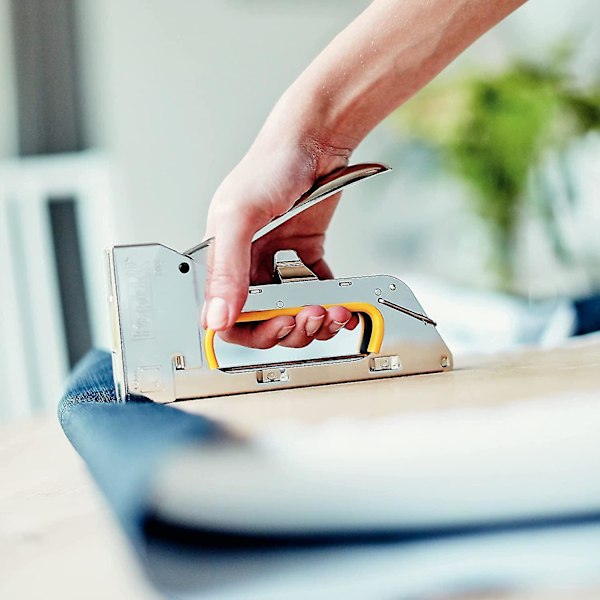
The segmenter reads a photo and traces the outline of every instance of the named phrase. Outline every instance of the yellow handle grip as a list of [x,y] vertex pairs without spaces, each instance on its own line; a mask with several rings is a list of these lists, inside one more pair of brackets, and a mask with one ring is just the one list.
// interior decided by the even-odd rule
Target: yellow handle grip
[[[332,304],[322,305],[325,309],[335,306],[342,306],[352,312],[365,314],[369,316],[371,320],[371,334],[367,348],[369,353],[379,353],[383,339],[384,329],[384,319],[379,309],[371,304],[363,302],[350,302],[348,303]],[[247,312],[241,314],[235,323],[241,323],[263,321],[270,319],[277,316],[296,316],[305,306]],[[215,354],[214,343],[215,331],[207,328],[204,339],[204,349],[208,365],[210,369],[215,369],[219,368],[218,361]]]

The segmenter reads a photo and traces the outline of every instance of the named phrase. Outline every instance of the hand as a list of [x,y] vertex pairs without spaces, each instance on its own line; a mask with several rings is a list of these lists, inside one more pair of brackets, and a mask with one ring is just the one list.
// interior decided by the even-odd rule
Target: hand
[[[245,302],[249,283],[263,283],[271,279],[273,253],[279,249],[295,249],[303,261],[321,277],[332,276],[323,258],[324,235],[338,200],[328,199],[273,232],[252,246],[251,239],[254,233],[272,219],[288,210],[294,201],[320,177],[346,164],[351,152],[375,125],[422,87],[479,36],[526,0],[462,0],[458,3],[445,0],[375,0],[330,43],[282,96],[249,152],[218,189],[209,209],[207,235],[217,238],[209,252],[205,310],[202,317],[203,325],[221,332],[232,341],[263,347],[274,344],[287,326],[286,344],[305,345],[310,339],[329,335],[326,325],[344,321],[348,314],[338,310],[324,314],[321,307],[308,307],[292,322],[291,317],[281,317],[254,327],[231,330]],[[311,334],[320,316],[322,325]]]
[[218,331],[225,341],[255,348],[269,348],[277,344],[289,347],[304,347],[314,340],[330,340],[341,328],[353,329],[358,323],[358,318],[345,308],[338,306],[325,309],[317,305],[304,308],[296,317],[280,316],[264,322],[233,325],[246,300],[249,284],[271,283],[272,279],[274,254],[281,249],[294,249],[304,263],[322,279],[331,278],[332,274],[323,257],[324,236],[340,197],[331,197],[299,215],[252,244],[251,239],[255,232],[274,218],[286,212],[301,195],[320,177],[348,164],[349,150],[325,149],[317,142],[293,143],[273,142],[273,137],[267,133],[259,137],[246,156],[224,181],[215,194],[209,210],[206,236],[216,238],[209,250],[206,301],[202,317],[203,325]]

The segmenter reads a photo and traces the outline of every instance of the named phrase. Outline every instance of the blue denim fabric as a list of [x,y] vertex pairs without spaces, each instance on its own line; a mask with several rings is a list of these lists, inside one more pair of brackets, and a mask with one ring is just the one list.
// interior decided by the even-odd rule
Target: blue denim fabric
[[189,414],[166,405],[157,404],[141,397],[135,402],[117,403],[114,386],[110,353],[94,350],[89,353],[76,368],[66,394],[59,403],[58,416],[64,432],[86,463],[97,484],[105,495],[122,525],[134,540],[139,541],[144,523],[149,516],[147,490],[158,463],[177,447],[190,443],[207,443],[227,436],[220,427],[207,419]]

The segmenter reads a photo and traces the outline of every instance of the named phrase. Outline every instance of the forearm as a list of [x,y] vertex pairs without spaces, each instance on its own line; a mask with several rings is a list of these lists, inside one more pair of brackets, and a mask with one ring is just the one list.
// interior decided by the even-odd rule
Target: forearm
[[350,153],[379,122],[426,84],[468,46],[489,29],[525,2],[521,0],[375,0],[359,17],[340,33],[291,86],[277,104],[267,123],[267,129],[288,128],[296,135],[314,139],[316,143],[341,153]]

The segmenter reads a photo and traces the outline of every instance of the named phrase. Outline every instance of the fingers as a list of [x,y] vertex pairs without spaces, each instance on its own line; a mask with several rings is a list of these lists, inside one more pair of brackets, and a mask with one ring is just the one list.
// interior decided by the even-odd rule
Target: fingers
[[311,343],[325,321],[326,311],[322,306],[307,306],[295,317],[296,327],[290,333],[279,342],[281,346],[287,347],[300,348],[304,347]]
[[348,324],[353,320],[353,315],[349,310],[341,306],[334,306],[327,309],[325,318],[322,325],[318,331],[314,334],[314,338],[321,341],[325,341],[330,339],[342,329],[347,327]]
[[216,209],[211,219],[215,238],[208,250],[207,269],[207,284],[205,294],[205,302],[202,314],[202,323],[205,328],[221,331],[232,328],[246,300],[248,291],[251,253],[251,241],[254,231],[258,228],[257,221],[260,217],[248,211],[243,215],[221,204],[221,208]]
[[219,332],[219,336],[226,342],[257,349],[268,349],[278,345],[291,348],[303,348],[315,340],[325,341],[331,339],[343,328],[353,330],[359,322],[358,317],[345,308],[340,306],[331,307],[327,310],[320,306],[315,305],[304,308],[295,318],[291,316],[280,316],[264,321],[252,323],[239,323],[230,329]]
[[331,339],[338,331],[346,326],[353,318],[352,313],[343,307],[338,306],[327,309],[320,306],[315,305],[306,307],[295,317],[296,327],[286,336],[279,341],[279,346],[299,348],[309,345],[313,340],[318,340],[325,341]]
[[253,348],[264,349],[269,349],[276,345],[284,338],[290,334],[296,327],[296,322],[293,316],[279,316],[265,321],[253,323],[241,323],[225,331],[220,331],[219,336],[226,342]]

